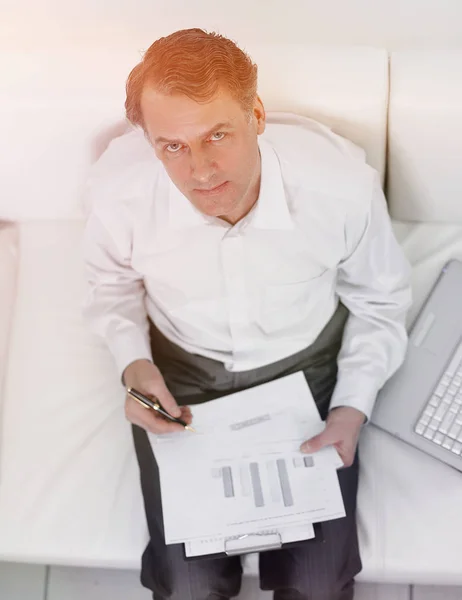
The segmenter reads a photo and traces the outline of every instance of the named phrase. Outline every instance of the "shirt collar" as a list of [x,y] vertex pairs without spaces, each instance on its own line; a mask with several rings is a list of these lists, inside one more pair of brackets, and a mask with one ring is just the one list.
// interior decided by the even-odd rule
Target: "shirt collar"
[[[253,208],[245,218],[246,226],[261,229],[293,229],[294,225],[288,208],[278,156],[270,143],[259,136],[258,143],[261,159],[261,178],[259,198]],[[226,226],[230,226],[219,219],[205,215],[198,210],[178,189],[170,179],[169,182],[169,226],[175,229],[180,229],[202,225],[222,223]]]

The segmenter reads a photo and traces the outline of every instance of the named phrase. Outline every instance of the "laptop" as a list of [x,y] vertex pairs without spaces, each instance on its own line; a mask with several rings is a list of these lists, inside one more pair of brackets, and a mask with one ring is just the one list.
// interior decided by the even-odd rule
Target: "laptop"
[[445,265],[419,314],[411,327],[406,357],[402,365],[380,390],[371,418],[374,425],[407,443],[457,469],[462,472],[462,262],[454,259]]

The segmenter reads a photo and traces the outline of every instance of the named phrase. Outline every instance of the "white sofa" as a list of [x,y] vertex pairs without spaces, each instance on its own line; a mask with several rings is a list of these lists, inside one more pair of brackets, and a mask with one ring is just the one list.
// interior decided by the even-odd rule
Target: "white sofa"
[[[123,413],[124,392],[108,349],[85,327],[80,310],[85,287],[80,245],[85,215],[82,197],[87,171],[112,138],[123,133],[124,83],[129,71],[140,58],[137,48],[118,39],[112,46],[75,46],[53,54],[41,51],[22,53],[16,48],[3,57],[9,66],[4,84],[11,94],[0,96],[0,106],[8,134],[0,138],[2,161],[0,219],[17,225],[0,228],[0,349],[1,366],[0,510],[0,560],[120,568],[138,568],[147,533],[130,430]],[[462,50],[388,53],[384,48],[256,45],[246,47],[260,67],[260,93],[268,110],[296,112],[315,118],[366,149],[368,162],[381,172],[397,236],[413,266],[414,305],[408,317],[410,324],[446,260],[462,255]],[[362,434],[358,521],[363,567],[359,580],[413,583],[462,583],[460,536],[462,529],[462,475],[370,426]],[[256,568],[249,559],[246,571]]]

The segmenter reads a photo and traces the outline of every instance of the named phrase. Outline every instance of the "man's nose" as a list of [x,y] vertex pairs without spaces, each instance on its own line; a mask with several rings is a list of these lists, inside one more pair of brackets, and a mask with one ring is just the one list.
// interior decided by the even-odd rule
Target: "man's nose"
[[190,165],[192,178],[198,182],[202,184],[206,184],[212,180],[214,175],[216,171],[216,166],[213,160],[207,154],[202,152],[203,153],[197,153],[192,156]]

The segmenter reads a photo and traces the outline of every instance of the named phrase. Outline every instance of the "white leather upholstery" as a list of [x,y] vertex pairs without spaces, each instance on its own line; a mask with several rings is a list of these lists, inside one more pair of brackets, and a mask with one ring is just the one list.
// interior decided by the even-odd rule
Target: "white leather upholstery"
[[[130,71],[141,58],[142,53],[135,43],[123,38],[98,45],[64,46],[57,52],[36,48],[26,53],[13,48],[2,57],[8,67],[3,73],[9,94],[0,94],[0,111],[9,117],[2,123],[6,129],[0,140],[2,193],[0,197],[0,218],[15,220],[40,219],[70,219],[83,217],[81,202],[82,187],[90,166],[106,147],[111,138],[121,134],[124,129],[125,82]],[[384,174],[388,73],[388,58],[384,49],[347,47],[337,48],[303,45],[254,45],[252,53],[260,66],[261,93],[268,110],[293,111],[312,117],[332,127],[334,131],[357,142],[367,150],[368,162]]]
[[449,50],[437,50],[396,52],[391,55],[390,84],[388,184],[387,194],[391,215],[397,219],[413,221],[432,222],[462,223],[462,49]]

